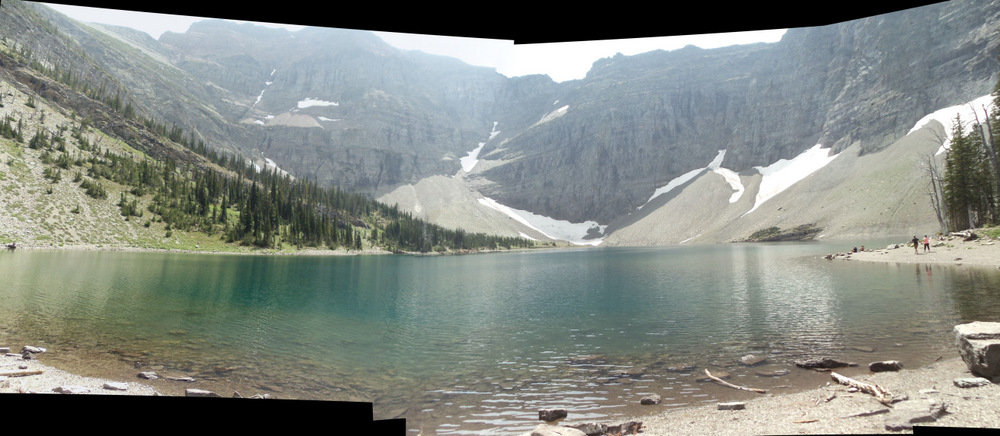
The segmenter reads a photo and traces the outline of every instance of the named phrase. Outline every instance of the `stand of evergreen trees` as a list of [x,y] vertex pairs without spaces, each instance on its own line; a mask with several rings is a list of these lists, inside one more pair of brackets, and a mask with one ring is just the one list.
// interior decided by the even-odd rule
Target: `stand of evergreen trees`
[[[946,231],[953,231],[1000,224],[1000,150],[1000,109],[1000,81],[992,93],[993,98],[990,107],[972,108],[977,115],[974,120],[964,120],[957,116],[951,133],[952,137],[945,160],[945,172],[941,181],[942,190],[941,197],[943,205],[939,213]],[[980,120],[978,113],[986,114]]]

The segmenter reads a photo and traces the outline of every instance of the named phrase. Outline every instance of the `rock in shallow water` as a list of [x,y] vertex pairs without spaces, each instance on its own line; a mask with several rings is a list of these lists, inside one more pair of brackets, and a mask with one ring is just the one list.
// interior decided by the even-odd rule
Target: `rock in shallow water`
[[846,362],[827,357],[822,358],[818,358],[795,361],[796,366],[808,369],[822,368],[826,369],[857,366],[857,363]]
[[539,420],[547,422],[551,422],[566,418],[568,414],[567,410],[563,409],[540,409],[539,412]]
[[656,394],[654,394],[644,397],[640,400],[640,404],[645,405],[653,405],[660,404],[661,400],[660,396]]
[[739,361],[740,364],[746,366],[755,366],[760,364],[766,362],[766,357],[762,356],[757,356],[750,354],[752,355],[747,355],[742,357]]

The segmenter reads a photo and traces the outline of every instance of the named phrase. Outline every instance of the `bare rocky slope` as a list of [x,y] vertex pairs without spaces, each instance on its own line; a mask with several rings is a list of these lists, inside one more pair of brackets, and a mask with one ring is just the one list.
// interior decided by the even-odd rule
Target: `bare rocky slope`
[[[941,124],[936,123],[898,140],[879,152],[861,155],[857,146],[850,147],[840,153],[830,163],[766,202],[753,212],[747,213],[760,186],[761,175],[742,176],[746,191],[737,203],[728,203],[733,190],[717,173],[705,173],[668,203],[645,216],[611,233],[605,241],[606,245],[656,245],[703,242],[725,242],[742,240],[759,230],[775,227],[788,230],[803,225],[815,225],[821,229],[820,238],[841,239],[866,238],[935,233],[939,226],[928,197],[929,181],[921,165],[921,157],[936,152],[940,146]],[[936,157],[943,162],[943,155]]]

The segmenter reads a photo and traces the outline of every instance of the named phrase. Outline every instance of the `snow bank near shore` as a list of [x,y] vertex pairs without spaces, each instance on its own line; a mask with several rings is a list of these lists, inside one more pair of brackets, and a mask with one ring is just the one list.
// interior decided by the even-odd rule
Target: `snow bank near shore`
[[484,197],[478,200],[480,204],[500,212],[551,239],[566,241],[578,245],[598,245],[603,241],[603,237],[592,239],[584,239],[591,232],[598,231],[603,235],[606,228],[594,221],[589,221],[581,223],[573,223],[563,220],[558,220],[526,211],[511,208],[501,204],[490,198]]

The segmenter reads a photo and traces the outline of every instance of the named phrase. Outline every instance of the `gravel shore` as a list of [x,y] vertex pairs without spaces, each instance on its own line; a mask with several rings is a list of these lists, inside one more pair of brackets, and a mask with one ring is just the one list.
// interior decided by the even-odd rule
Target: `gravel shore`
[[994,384],[972,388],[958,388],[953,380],[973,377],[956,352],[956,356],[943,359],[923,368],[871,374],[853,378],[858,381],[878,385],[893,394],[894,399],[907,399],[887,406],[880,403],[872,394],[851,391],[831,378],[829,384],[802,392],[786,394],[749,394],[743,410],[719,410],[716,405],[669,411],[650,416],[632,418],[644,424],[642,435],[710,435],[861,434],[914,433],[914,430],[889,430],[887,425],[898,421],[904,404],[923,407],[931,401],[944,405],[945,413],[932,422],[912,424],[927,430],[943,427],[973,429],[1000,429],[1000,409],[996,406],[1000,398],[1000,385]]
[[62,370],[45,365],[36,359],[24,360],[20,354],[13,353],[0,356],[0,394],[15,393],[52,393],[64,390],[79,393],[86,393],[108,395],[160,395],[155,389],[149,386],[134,382],[126,382],[79,376]]

